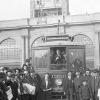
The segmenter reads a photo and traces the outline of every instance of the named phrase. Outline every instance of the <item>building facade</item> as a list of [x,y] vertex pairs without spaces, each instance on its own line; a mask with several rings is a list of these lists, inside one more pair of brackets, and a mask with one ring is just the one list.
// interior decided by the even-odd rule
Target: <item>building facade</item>
[[[47,0],[31,0],[31,18],[29,19],[25,19],[6,21],[1,21],[0,24],[0,66],[10,67],[14,68],[15,67],[21,67],[27,58],[32,57],[32,47],[33,41],[37,38],[41,36],[56,35],[67,35],[74,36],[74,39],[73,44],[75,43],[80,44],[85,46],[85,51],[86,67],[93,69],[95,68],[99,69],[100,67],[100,15],[99,13],[95,14],[79,15],[69,15],[69,11],[68,0],[58,0],[49,0],[46,2]],[[77,56],[81,54],[77,52],[77,55],[74,56]]]
[[[37,20],[35,18],[31,19],[26,19],[7,21],[1,21],[0,24],[0,62],[0,66],[18,67],[19,66],[21,67],[25,60],[27,58],[32,56],[31,52],[32,46],[33,41],[38,37],[40,36],[55,35],[59,35],[67,34],[74,37],[73,45],[75,41],[76,42],[80,44],[85,45],[85,47],[86,67],[93,68],[99,68],[100,64],[100,14],[94,14],[90,15],[82,15],[70,16],[66,16],[64,20],[62,15],[58,17],[48,18],[47,22],[45,23],[37,24]],[[60,20],[59,27],[59,34],[58,31],[58,19]]]
[[46,17],[63,15],[69,15],[69,0],[31,0],[30,3],[30,17],[33,18],[40,18],[41,17],[46,19]]

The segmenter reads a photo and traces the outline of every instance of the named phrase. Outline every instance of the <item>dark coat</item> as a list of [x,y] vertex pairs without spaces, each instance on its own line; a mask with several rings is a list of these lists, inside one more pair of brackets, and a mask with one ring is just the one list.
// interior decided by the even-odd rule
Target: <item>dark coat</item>
[[7,90],[6,84],[4,82],[0,82],[0,100],[8,100],[6,92]]
[[36,87],[36,89],[35,100],[44,100],[44,94],[42,88],[42,80],[39,74],[35,74],[34,76],[34,80]]
[[16,81],[12,82],[13,81],[8,81],[6,82],[7,86],[10,86],[11,88],[13,97],[12,100],[16,100],[17,97],[18,99],[18,83]]
[[75,77],[74,80],[75,92],[79,92],[79,89],[81,85],[81,75],[79,78]]
[[100,78],[99,77],[95,78],[96,77],[91,77],[91,87],[93,94],[95,91],[95,94],[98,90],[100,83]]
[[75,90],[74,84],[72,79],[68,80],[70,79],[67,79],[66,86],[66,93],[69,94],[73,95]]
[[74,84],[72,79],[68,79],[67,77],[66,83],[66,87],[64,88],[67,96],[68,100],[73,100],[74,96],[75,90]]
[[51,100],[51,93],[52,85],[52,81],[50,77],[48,80],[47,88],[46,86],[46,82],[44,78],[42,84],[42,89],[45,90],[44,93],[44,100]]
[[93,76],[88,75],[87,77],[87,75],[83,77],[87,80],[88,86],[91,86],[91,77]]
[[87,85],[86,86],[82,85],[80,88],[79,94],[80,98],[80,100],[86,100],[93,99],[93,96],[91,88]]
[[42,89],[42,80],[39,74],[35,74],[34,77],[34,81],[37,87],[41,89]]
[[79,95],[79,91],[81,84],[81,75],[79,78],[75,77],[74,80],[75,92],[75,94],[76,100],[80,100]]
[[97,100],[97,94],[100,83],[100,78],[98,77],[94,78],[96,77],[91,77],[91,87],[94,99],[95,100]]
[[73,100],[74,96],[75,90],[74,84],[72,79],[67,79],[66,83],[66,87],[65,90],[68,100]]

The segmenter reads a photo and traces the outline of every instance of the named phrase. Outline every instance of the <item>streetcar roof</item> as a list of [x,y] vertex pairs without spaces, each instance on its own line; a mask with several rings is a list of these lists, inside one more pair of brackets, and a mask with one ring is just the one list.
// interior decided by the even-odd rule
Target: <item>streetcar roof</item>
[[[48,42],[38,43],[36,43],[32,45],[33,49],[35,47],[41,47],[54,46],[61,46],[65,45],[63,46],[68,45],[82,45],[82,43],[78,42],[65,41],[52,41]],[[84,44],[83,43],[83,45],[84,45]]]

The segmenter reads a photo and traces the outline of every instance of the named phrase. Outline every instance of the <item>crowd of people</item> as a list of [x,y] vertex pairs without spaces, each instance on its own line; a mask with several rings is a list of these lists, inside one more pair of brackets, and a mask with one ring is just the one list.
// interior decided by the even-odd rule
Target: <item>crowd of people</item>
[[100,87],[100,76],[98,71],[96,70],[92,71],[88,70],[86,70],[80,73],[79,71],[75,72],[75,76],[74,74],[73,76],[71,72],[68,73],[68,79],[66,84],[65,85],[67,86],[65,90],[68,96],[68,100],[100,100],[99,95],[100,97],[100,93],[98,91]]
[[[11,69],[6,67],[0,67],[0,100],[34,100],[35,97],[32,95],[35,94],[36,86],[36,84],[33,79],[34,70],[33,69],[30,62],[30,59],[26,59],[25,64],[23,64],[22,68],[18,69],[20,68]],[[27,86],[30,87],[30,89],[27,88]],[[29,86],[28,85],[29,82]],[[25,84],[26,83],[28,84]],[[34,90],[31,90],[32,89]]]
[[[25,63],[21,69],[15,68],[17,69],[10,69],[6,67],[0,67],[0,100],[52,100],[52,92],[54,88],[54,85],[53,85],[55,81],[54,80],[52,81],[53,78],[51,74],[50,76],[50,73],[45,73],[43,79],[41,79],[41,75],[37,74],[34,70],[30,62],[30,59],[27,59]],[[60,80],[63,81],[59,84],[58,84],[60,88],[61,86],[64,93],[65,96],[66,94],[66,100],[100,100],[100,75],[99,71],[95,70],[91,71],[89,70],[85,70],[81,72],[78,70],[73,72],[71,71],[66,72],[66,77],[63,79]]]

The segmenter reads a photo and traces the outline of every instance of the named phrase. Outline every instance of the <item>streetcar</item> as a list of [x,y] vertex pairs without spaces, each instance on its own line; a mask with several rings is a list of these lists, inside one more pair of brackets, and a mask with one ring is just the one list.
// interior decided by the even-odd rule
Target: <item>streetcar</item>
[[[34,67],[35,72],[37,72],[41,77],[42,78],[45,73],[49,73],[52,77],[53,83],[52,82],[54,90],[56,90],[56,95],[57,97],[57,87],[59,87],[59,84],[62,88],[66,85],[64,84],[67,76],[67,74],[69,71],[73,72],[77,70],[79,68],[85,68],[85,45],[80,44],[73,42],[74,39],[75,38],[68,35],[55,35],[51,36],[41,36],[35,39],[32,45],[32,64]],[[64,90],[63,93],[61,93],[60,97],[62,98],[66,97],[64,95]],[[59,97],[59,93],[58,93],[58,97]],[[54,94],[55,96],[55,93]]]

